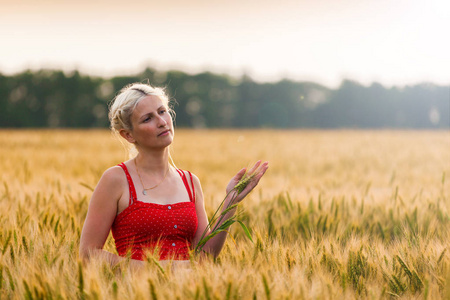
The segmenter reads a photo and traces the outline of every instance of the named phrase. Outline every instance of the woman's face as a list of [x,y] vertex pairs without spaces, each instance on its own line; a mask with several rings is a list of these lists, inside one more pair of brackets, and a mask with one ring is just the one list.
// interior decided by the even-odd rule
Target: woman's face
[[137,147],[154,148],[164,148],[168,146],[173,142],[174,133],[172,119],[168,108],[159,96],[147,96],[141,100],[136,107],[131,116],[131,121],[133,128],[130,133]]

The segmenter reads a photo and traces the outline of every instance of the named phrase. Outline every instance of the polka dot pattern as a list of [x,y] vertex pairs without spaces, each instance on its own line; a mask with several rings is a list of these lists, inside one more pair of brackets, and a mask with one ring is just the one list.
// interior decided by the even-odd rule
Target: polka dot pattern
[[116,217],[111,229],[119,255],[126,256],[129,250],[131,253],[131,258],[140,260],[144,259],[147,252],[158,255],[161,260],[168,259],[177,259],[182,260],[189,259],[189,251],[191,246],[191,242],[197,229],[198,223],[195,206],[195,195],[194,190],[191,190],[184,172],[180,170],[177,170],[182,178],[190,197],[190,202],[180,202],[166,205],[144,202],[137,200],[136,193],[133,182],[125,165],[120,164],[126,174],[129,185],[130,193],[130,205]]

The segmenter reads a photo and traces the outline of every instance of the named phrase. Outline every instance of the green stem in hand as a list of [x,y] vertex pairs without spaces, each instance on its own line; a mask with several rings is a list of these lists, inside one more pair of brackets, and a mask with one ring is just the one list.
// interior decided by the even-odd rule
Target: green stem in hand
[[[234,187],[231,191],[229,191],[215,212],[213,216],[203,232],[199,242],[195,248],[195,253],[201,252],[203,248],[207,241],[219,233],[227,230],[233,223],[238,222],[241,226],[249,239],[253,242],[250,234],[248,229],[241,221],[235,220],[234,216],[226,220],[222,225],[221,223],[226,214],[230,211],[238,206],[238,203],[234,203],[237,196],[243,191],[255,174],[251,174],[250,176],[246,176],[246,174],[244,174],[241,179]],[[219,211],[228,197],[232,193],[234,193],[227,206],[220,215],[217,219],[216,216]],[[205,237],[206,234],[211,227],[215,222],[216,224],[209,234],[209,235]]]

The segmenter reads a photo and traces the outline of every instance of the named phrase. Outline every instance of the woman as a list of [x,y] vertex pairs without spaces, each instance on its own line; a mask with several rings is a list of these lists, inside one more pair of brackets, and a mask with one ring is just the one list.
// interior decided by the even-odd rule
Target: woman
[[[131,255],[131,265],[142,266],[146,255],[155,255],[162,261],[169,260],[180,261],[189,260],[189,250],[196,246],[208,224],[200,181],[196,176],[187,171],[180,170],[169,164],[169,147],[173,141],[174,131],[169,101],[163,90],[145,84],[135,83],[123,88],[113,101],[109,114],[112,129],[137,149],[137,156],[117,166],[112,167],[105,171],[93,193],[81,235],[80,254],[84,259],[94,256],[106,260],[114,265]],[[227,207],[230,201],[239,202],[255,187],[268,168],[268,164],[258,161],[248,173],[254,175],[244,190],[236,196],[234,191],[228,196],[223,207]],[[216,257],[221,250],[226,238],[226,232],[222,232],[209,240],[202,249]],[[119,256],[102,249],[111,229]],[[242,168],[231,180],[226,189],[228,195],[243,176],[246,170]],[[224,221],[232,216],[236,210],[228,211]]]

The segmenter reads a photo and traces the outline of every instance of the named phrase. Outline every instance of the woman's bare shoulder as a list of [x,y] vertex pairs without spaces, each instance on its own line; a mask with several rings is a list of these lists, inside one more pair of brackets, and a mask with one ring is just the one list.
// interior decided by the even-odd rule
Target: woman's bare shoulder
[[104,171],[103,176],[115,177],[119,177],[121,174],[123,177],[124,173],[124,170],[118,165],[117,165],[109,168]]
[[116,201],[111,201],[111,199],[119,200],[127,189],[128,188],[127,179],[123,171],[120,166],[115,166],[110,168],[109,168],[104,172],[97,185],[94,191],[91,199],[91,203],[97,203],[103,205],[108,205],[113,203],[116,208]]
[[126,177],[123,170],[120,166],[114,166],[109,168],[103,173],[103,174],[100,180],[100,184],[101,183],[114,186],[121,185],[125,183],[126,183]]

